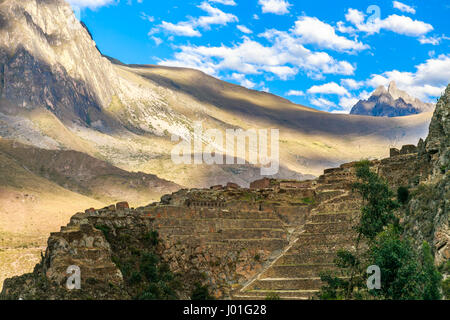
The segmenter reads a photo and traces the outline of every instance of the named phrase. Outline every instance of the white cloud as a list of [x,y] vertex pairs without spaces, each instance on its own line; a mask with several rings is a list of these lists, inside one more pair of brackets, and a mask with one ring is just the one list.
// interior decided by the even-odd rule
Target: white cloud
[[260,19],[258,15],[256,14],[254,14],[253,17],[254,20],[259,20]]
[[346,87],[350,89],[358,89],[364,85],[364,82],[362,81],[357,81],[353,79],[341,79],[341,84]]
[[388,85],[390,81],[395,81],[400,89],[407,91],[409,94],[427,102],[435,102],[435,98],[439,96],[445,89],[450,78],[450,55],[441,55],[436,58],[430,58],[423,63],[416,66],[416,72],[401,72],[397,70],[387,71],[380,75],[378,74],[374,74],[365,82],[370,86],[374,88],[380,85]]
[[145,13],[146,12],[141,12],[140,17],[142,18],[140,19],[146,20],[150,22],[154,22],[154,20],[155,20],[153,16],[150,16]]
[[421,44],[425,44],[438,45],[440,44],[442,38],[440,37],[427,37],[423,36],[418,39],[418,40]]
[[320,47],[340,51],[358,51],[368,49],[369,46],[355,40],[351,40],[336,34],[334,28],[330,25],[321,21],[315,17],[302,16],[295,23],[294,33],[299,36],[302,43],[309,44],[315,44]]
[[203,1],[202,5],[197,6],[209,14],[208,16],[202,16],[197,19],[195,25],[200,26],[205,28],[209,28],[209,26],[214,24],[221,25],[225,25],[232,22],[237,22],[238,18],[232,14],[226,13],[217,8],[212,7],[209,3]]
[[160,27],[167,31],[176,35],[182,36],[195,37],[199,37],[202,35],[201,34],[198,30],[194,29],[194,27],[191,23],[187,22],[181,22],[177,24],[174,24],[169,22],[163,21]]
[[114,0],[65,0],[73,6],[77,6],[78,7],[83,8],[87,7],[91,9],[95,9],[99,7],[111,4],[117,2]]
[[338,110],[334,110],[334,113],[349,113],[353,107],[359,100],[358,98],[352,97],[341,97],[338,104],[342,108]]
[[319,94],[317,93],[326,94],[335,94],[341,96],[349,96],[350,94],[348,90],[334,82],[330,82],[322,85],[317,85],[313,86],[307,90],[308,93],[313,94]]
[[345,16],[346,20],[350,22],[355,25],[362,25],[365,19],[365,15],[361,12],[355,9],[349,8],[347,13]]
[[250,34],[254,32],[245,26],[243,25],[237,25],[237,28],[242,32],[246,34]]
[[409,13],[414,14],[416,13],[416,10],[412,7],[403,3],[402,3],[398,1],[393,1],[393,7],[400,10],[400,11]]
[[303,96],[306,94],[302,91],[298,90],[292,90],[288,91],[285,95],[288,96]]
[[291,5],[288,1],[284,0],[259,0],[258,2],[262,7],[262,12],[265,13],[273,13],[279,15],[283,15],[289,13],[289,8]]
[[230,47],[223,45],[214,47],[187,45],[178,47],[180,51],[175,53],[174,59],[162,60],[158,64],[172,66],[182,66],[200,69],[212,75],[218,75],[220,71],[227,70],[245,74],[272,74],[283,80],[293,76],[302,71],[312,78],[321,78],[323,74],[337,74],[350,75],[354,73],[355,67],[346,61],[339,61],[324,52],[314,52],[302,46],[296,39],[286,32],[274,30],[267,30],[263,35],[272,45],[266,46],[245,36],[243,41]]
[[[196,37],[201,36],[201,33],[196,28],[201,27],[207,30],[209,30],[211,25],[225,25],[232,22],[238,22],[238,19],[235,15],[223,12],[222,10],[213,7],[208,3],[204,0],[198,7],[208,13],[208,16],[201,16],[197,18],[192,18],[188,21],[179,22],[176,24],[164,21],[158,27],[170,33],[181,36]],[[159,31],[159,29],[152,29],[151,34]]]
[[257,84],[247,79],[244,74],[234,73],[231,75],[231,79],[235,80],[235,81],[239,82],[240,85],[250,89],[254,88],[256,85]]
[[[370,34],[379,33],[383,29],[391,31],[399,34],[416,37],[421,36],[433,30],[433,26],[422,21],[414,20],[409,17],[396,15],[397,14],[391,15],[384,19],[375,18],[372,21],[364,22],[365,18],[365,14],[355,9],[350,8],[345,16],[346,20],[354,25],[354,31],[364,32]],[[344,32],[346,27],[341,23],[339,23],[340,29]],[[351,31],[352,29],[346,30]]]
[[236,2],[233,0],[208,0],[211,2],[219,3],[225,5],[236,6]]
[[163,41],[162,39],[154,36],[152,36],[151,39],[155,42],[156,46],[159,46]]
[[323,98],[311,98],[310,101],[311,104],[317,107],[322,108],[327,108],[336,107],[336,104],[333,102]]

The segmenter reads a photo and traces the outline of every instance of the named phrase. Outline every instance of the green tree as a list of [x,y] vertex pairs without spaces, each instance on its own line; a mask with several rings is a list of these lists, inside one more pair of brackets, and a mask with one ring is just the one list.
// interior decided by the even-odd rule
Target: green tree
[[[435,266],[431,249],[428,244],[424,243],[420,252],[416,252],[411,243],[402,237],[402,229],[395,215],[395,210],[400,207],[397,202],[393,200],[394,195],[386,182],[374,172],[370,170],[370,162],[361,160],[356,166],[356,174],[359,180],[352,188],[361,195],[363,200],[363,205],[361,209],[361,216],[355,228],[357,235],[354,251],[340,250],[334,262],[339,270],[339,275],[326,272],[321,275],[321,280],[326,283],[321,289],[319,297],[323,299],[441,299],[440,286],[442,277]],[[368,290],[366,286],[366,268],[371,265],[377,265],[381,271],[381,290]],[[361,239],[365,242],[368,249],[360,250]]]
[[410,193],[409,195],[409,190],[408,188],[404,186],[399,186],[397,190],[397,199],[401,204],[405,204],[409,201]]

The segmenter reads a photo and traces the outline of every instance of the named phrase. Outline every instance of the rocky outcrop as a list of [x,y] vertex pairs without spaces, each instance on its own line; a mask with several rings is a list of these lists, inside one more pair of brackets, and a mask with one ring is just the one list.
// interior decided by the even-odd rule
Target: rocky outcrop
[[449,85],[437,104],[430,126],[429,134],[426,140],[419,143],[419,159],[429,168],[427,174],[421,179],[417,189],[408,207],[407,212],[406,220],[409,227],[407,231],[416,241],[419,246],[424,239],[433,244],[437,265],[450,260],[450,239],[449,216],[450,184],[449,172],[450,162],[450,120],[449,116],[450,108],[450,85]]
[[378,87],[367,100],[360,100],[351,110],[350,114],[360,115],[375,116],[394,117],[403,116],[425,112],[429,112],[433,111],[434,105],[430,103],[425,103],[416,98],[413,98],[404,91],[398,89],[395,82],[391,82],[387,90],[384,86]]

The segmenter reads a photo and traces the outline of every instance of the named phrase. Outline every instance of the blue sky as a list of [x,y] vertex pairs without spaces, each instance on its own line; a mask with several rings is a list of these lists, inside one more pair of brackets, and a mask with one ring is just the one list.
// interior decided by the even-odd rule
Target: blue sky
[[397,82],[398,87],[423,100],[434,102],[450,81],[450,2],[438,0],[416,1],[360,0],[318,0],[312,1],[294,0],[73,0],[68,0],[88,27],[101,51],[126,63],[155,64],[196,68],[223,80],[242,85],[252,89],[268,91],[304,105],[331,112],[347,112],[361,98],[366,98],[378,85],[387,85],[392,79]]

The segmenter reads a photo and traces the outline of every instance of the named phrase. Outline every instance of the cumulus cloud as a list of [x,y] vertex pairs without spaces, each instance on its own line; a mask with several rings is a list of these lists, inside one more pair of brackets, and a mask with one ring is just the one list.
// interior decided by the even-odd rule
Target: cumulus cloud
[[302,16],[295,22],[295,26],[293,32],[300,37],[301,42],[307,44],[315,44],[320,47],[340,51],[358,51],[368,49],[369,46],[355,40],[351,40],[345,37],[337,35],[334,28],[330,25],[321,21],[315,17]]
[[309,76],[319,78],[323,74],[337,74],[350,75],[354,73],[355,67],[346,61],[339,61],[324,52],[314,52],[304,47],[294,38],[287,33],[275,30],[268,30],[263,35],[272,45],[266,46],[245,36],[241,43],[230,46],[223,45],[214,47],[187,45],[179,47],[179,51],[175,53],[174,58],[158,61],[161,65],[190,67],[202,70],[212,75],[216,75],[221,71],[229,71],[246,74],[270,74],[284,80],[296,75],[301,70]]
[[212,7],[209,3],[203,2],[199,7],[210,15],[204,16],[199,17],[195,23],[195,25],[200,26],[208,29],[210,25],[225,25],[232,22],[237,22],[238,18],[232,14],[226,13],[217,8]]
[[204,11],[209,14],[206,16],[201,16],[197,18],[192,18],[188,21],[179,22],[175,24],[170,22],[163,21],[159,26],[151,31],[150,34],[153,34],[160,31],[161,28],[166,32],[181,36],[193,37],[197,37],[201,36],[200,30],[196,29],[200,27],[207,30],[209,30],[211,25],[225,25],[234,22],[238,22],[238,18],[232,14],[226,13],[219,9],[211,6],[208,2],[204,1],[198,7]]
[[353,90],[354,89],[358,89],[364,85],[364,82],[362,81],[357,81],[353,79],[341,79],[341,83],[343,86]]
[[428,44],[435,45],[439,45],[442,39],[441,37],[436,37],[432,36],[428,37],[423,36],[418,39],[418,41],[422,44]]
[[433,25],[418,20],[414,20],[409,17],[396,15],[397,14],[391,15],[384,19],[376,18],[370,21],[365,22],[365,14],[355,9],[350,8],[345,16],[346,20],[352,24],[353,24],[354,28],[346,30],[346,28],[341,21],[338,25],[342,31],[364,32],[370,34],[378,33],[383,29],[391,31],[403,35],[417,37],[422,36],[433,30]]
[[258,2],[262,7],[262,12],[265,13],[271,13],[279,15],[283,15],[289,13],[289,8],[291,5],[288,1],[284,0],[259,0]]
[[251,30],[245,26],[243,25],[237,25],[237,28],[242,32],[246,34],[250,34],[253,33],[252,30]]
[[219,3],[225,5],[236,6],[236,2],[233,0],[208,0],[211,2]]
[[243,74],[237,73],[233,73],[231,76],[231,79],[237,81],[240,85],[250,89],[254,88],[256,85],[257,84],[246,78],[247,77]]
[[303,96],[306,94],[303,91],[299,90],[291,90],[289,91],[284,95],[289,96]]
[[415,14],[416,12],[416,10],[412,7],[410,6],[405,4],[398,1],[393,1],[393,7],[403,12],[412,13],[410,14]]
[[307,92],[311,94],[319,94],[317,93],[326,94],[333,94],[341,96],[349,96],[350,94],[348,90],[334,82],[330,82],[322,85],[315,85],[308,89]]
[[170,33],[181,36],[195,37],[199,37],[202,35],[201,34],[198,30],[194,29],[194,27],[191,23],[187,22],[181,22],[177,24],[174,24],[169,22],[163,21],[160,27]]
[[117,2],[114,0],[65,0],[73,6],[76,6],[82,8],[86,8],[95,9],[99,7],[111,4]]

